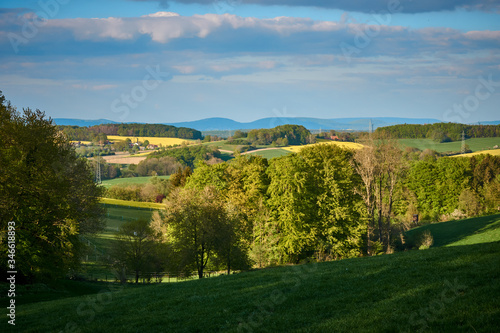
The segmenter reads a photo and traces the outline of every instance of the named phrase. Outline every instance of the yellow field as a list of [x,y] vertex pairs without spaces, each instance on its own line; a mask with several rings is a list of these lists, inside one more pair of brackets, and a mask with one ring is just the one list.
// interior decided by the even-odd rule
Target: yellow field
[[304,148],[307,147],[320,144],[334,144],[339,146],[343,148],[355,149],[359,149],[363,148],[363,145],[357,143],[347,142],[331,141],[328,141],[324,142],[320,142],[313,144],[296,146],[292,146],[281,148],[283,149],[294,152],[298,152]]
[[128,138],[132,141],[132,143],[139,141],[139,142],[143,142],[146,140],[148,140],[150,144],[156,145],[164,147],[176,145],[181,145],[184,141],[187,144],[192,144],[197,142],[196,140],[192,140],[176,138],[158,137],[144,137],[122,136],[117,136],[111,135],[107,136],[108,140],[115,141],[119,141],[124,140]]
[[102,198],[101,197],[100,202],[104,204],[108,204],[124,206],[135,207],[144,208],[161,209],[165,209],[165,205],[158,203],[144,202],[128,201],[116,199],[106,198]]
[[469,157],[482,154],[489,154],[495,156],[500,156],[500,149],[493,149],[491,150],[486,150],[474,152],[472,153],[462,154],[451,156],[452,157]]

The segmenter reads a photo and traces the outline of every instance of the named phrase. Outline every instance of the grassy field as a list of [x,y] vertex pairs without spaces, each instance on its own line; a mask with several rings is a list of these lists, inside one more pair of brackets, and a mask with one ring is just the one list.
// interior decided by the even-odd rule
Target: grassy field
[[451,156],[453,157],[469,157],[478,155],[483,154],[489,154],[495,156],[500,156],[500,149],[494,149],[490,150],[487,150],[479,151],[471,153],[456,155]]
[[180,283],[143,286],[109,284],[81,285],[80,295],[40,303],[36,302],[18,303],[16,309],[16,328],[6,327],[6,319],[2,323],[5,332],[158,332],[427,332],[496,332],[500,324],[500,242],[497,234],[490,239],[485,235],[498,231],[500,215],[425,226],[442,229],[435,230],[436,247],[424,250],[314,264],[270,268],[256,271]]
[[426,225],[416,228],[410,230],[406,233],[407,237],[413,237],[427,230],[430,232],[434,239],[433,247],[447,246],[468,245],[491,242],[500,241],[500,215],[491,215],[482,217],[472,218],[455,221],[444,222]]
[[[108,187],[115,186],[115,185],[119,186],[140,185],[145,184],[150,182],[151,177],[147,176],[148,177],[136,177],[118,178],[107,180],[102,181],[101,185],[107,188]],[[157,176],[159,178],[164,179],[168,179],[171,177],[169,176]]]
[[196,143],[196,140],[192,140],[176,138],[156,137],[144,137],[122,136],[116,136],[110,135],[107,140],[116,141],[124,140],[128,138],[134,143],[138,141],[141,142],[148,140],[150,144],[158,145],[158,146],[162,145],[164,147],[176,145],[181,145],[184,141],[188,144]]
[[246,153],[246,155],[258,155],[268,159],[273,159],[271,158],[280,157],[288,154],[291,152],[283,148],[278,148],[276,149],[261,149],[253,151]]
[[344,148],[356,149],[360,149],[364,146],[358,143],[346,142],[329,141],[327,142],[320,142],[315,144],[296,146],[284,147],[283,149],[293,152],[298,152],[302,149],[309,146],[313,145],[322,144],[332,144],[337,145]]
[[128,207],[140,208],[153,209],[163,209],[164,207],[165,206],[159,203],[145,202],[129,201],[116,199],[106,198],[101,198],[101,203],[110,205],[114,205]]
[[[399,139],[398,141],[404,146],[414,147],[421,150],[430,149],[434,150],[438,152],[443,152],[460,151],[462,143],[461,141],[442,143],[437,143],[430,139]],[[500,145],[500,138],[473,138],[465,140],[466,144],[469,145],[470,149],[474,152],[492,149],[496,145]]]

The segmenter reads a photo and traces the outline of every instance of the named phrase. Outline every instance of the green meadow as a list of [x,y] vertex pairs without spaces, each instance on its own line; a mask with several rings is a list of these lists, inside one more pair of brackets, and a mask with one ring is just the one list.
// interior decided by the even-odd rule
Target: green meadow
[[[146,184],[150,182],[151,177],[147,176],[148,177],[136,177],[118,178],[107,180],[103,180],[101,185],[105,187],[118,186],[140,185]],[[168,179],[171,177],[169,176],[157,176],[159,178],[164,179]]]
[[[49,301],[47,293],[41,292],[38,300],[34,292],[26,291],[18,298],[15,330],[7,326],[1,331],[46,332],[497,332],[500,322],[500,215],[496,215],[428,225],[409,231],[409,235],[429,229],[434,238],[434,245],[429,249],[400,252],[393,254],[290,266],[283,266],[179,283],[166,283],[142,286],[107,283],[66,281],[64,285],[45,286],[55,290],[53,299]],[[115,224],[109,226],[108,232],[122,220],[113,218]],[[112,210],[113,215],[119,216],[121,210]]]
[[[399,143],[403,146],[412,147],[417,148],[421,150],[429,149],[434,150],[441,153],[444,152],[457,152],[461,150],[462,141],[449,142],[441,143],[437,143],[431,139],[398,139]],[[496,145],[500,146],[500,138],[496,137],[490,138],[473,138],[465,140],[465,142],[473,152],[492,149]]]

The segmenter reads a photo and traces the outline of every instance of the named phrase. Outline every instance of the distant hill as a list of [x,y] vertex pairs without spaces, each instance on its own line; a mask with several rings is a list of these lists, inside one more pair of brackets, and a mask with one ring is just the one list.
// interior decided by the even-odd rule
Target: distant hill
[[[273,128],[277,126],[286,124],[301,125],[310,130],[317,130],[321,129],[326,130],[343,130],[368,131],[370,127],[370,120],[374,131],[377,127],[383,127],[402,124],[425,124],[440,123],[441,121],[437,119],[427,118],[410,118],[388,117],[358,118],[341,118],[325,119],[305,117],[288,118],[276,117],[263,118],[252,122],[240,122],[225,118],[215,117],[194,121],[170,123],[163,123],[161,124],[192,128],[201,131],[227,131],[269,128]],[[117,122],[105,119],[89,120],[74,119],[68,118],[54,118],[54,122],[58,125],[85,126],[91,126],[103,124],[116,124]],[[486,121],[480,123],[483,125],[495,125],[500,124],[500,121]]]
[[296,125],[301,125],[310,130],[317,130],[321,129],[328,130],[332,129],[337,130],[345,130],[368,131],[370,127],[370,120],[372,125],[373,129],[399,124],[424,124],[442,122],[437,119],[406,118],[388,117],[362,118],[347,118],[325,119],[303,117],[291,118],[286,118],[275,117],[260,119],[252,122],[244,123],[225,118],[209,118],[201,120],[188,122],[168,123],[178,127],[187,127],[194,128],[201,131],[234,130],[238,130],[268,128],[273,128],[279,125],[291,124]]
[[105,124],[117,124],[118,122],[113,121],[105,119],[89,120],[76,119],[68,118],[54,118],[53,120],[56,125],[63,125],[74,126],[85,127],[98,125]]

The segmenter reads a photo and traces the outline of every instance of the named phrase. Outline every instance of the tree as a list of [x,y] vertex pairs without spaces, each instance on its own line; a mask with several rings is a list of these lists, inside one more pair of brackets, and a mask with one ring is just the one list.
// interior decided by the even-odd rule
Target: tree
[[4,273],[7,265],[5,236],[9,220],[15,222],[16,236],[16,256],[23,259],[16,261],[16,270],[30,280],[56,277],[69,273],[71,268],[77,269],[83,248],[79,235],[99,231],[103,225],[101,217],[103,212],[98,202],[103,191],[94,184],[92,173],[85,159],[77,157],[66,137],[59,132],[50,119],[46,119],[44,112],[25,109],[22,114],[15,110],[0,93],[0,192],[0,233],[1,237],[0,254],[0,264]]
[[359,218],[359,198],[352,190],[359,180],[350,164],[352,156],[352,151],[343,149],[333,145],[320,145],[305,148],[298,154],[292,154],[271,160],[267,171],[270,181],[268,191],[269,199],[267,203],[270,209],[270,219],[275,225],[279,236],[278,245],[284,261],[293,262],[316,253],[317,259],[347,257],[357,255],[361,247],[361,233],[363,226]]
[[140,275],[145,273],[154,269],[154,264],[158,258],[157,252],[158,250],[158,245],[155,240],[155,232],[149,227],[149,221],[143,220],[137,220],[125,223],[121,226],[117,235],[118,242],[114,244],[112,251],[114,260],[114,266],[118,268],[124,268],[134,272],[135,279],[135,283],[138,283]]
[[363,199],[365,206],[365,214],[367,221],[367,254],[372,256],[371,241],[371,235],[374,225],[375,201],[375,184],[376,178],[379,174],[379,167],[375,155],[375,148],[373,144],[371,144],[362,149],[357,151],[354,155],[354,167],[357,173],[360,177],[362,181],[355,190]]
[[205,267],[216,258],[228,258],[227,266],[230,270],[232,257],[231,252],[235,247],[237,238],[233,237],[234,229],[234,221],[216,189],[210,186],[200,190],[194,187],[177,189],[172,192],[166,204],[166,210],[153,220],[153,228],[161,234],[164,241],[171,245],[179,259],[179,270],[189,272],[196,270],[199,278],[203,278]]

